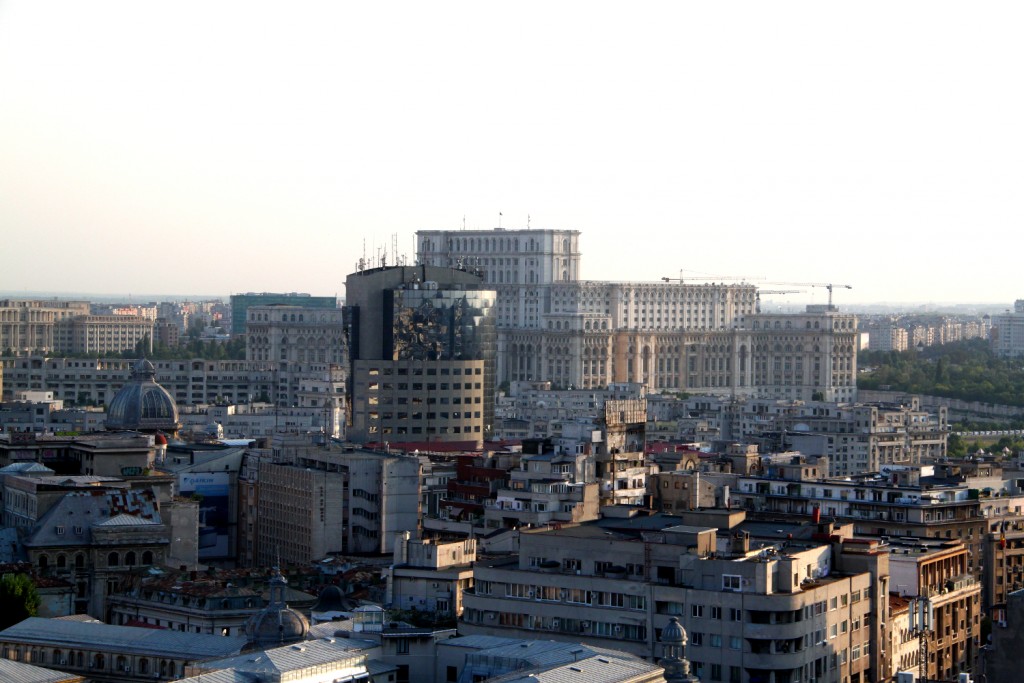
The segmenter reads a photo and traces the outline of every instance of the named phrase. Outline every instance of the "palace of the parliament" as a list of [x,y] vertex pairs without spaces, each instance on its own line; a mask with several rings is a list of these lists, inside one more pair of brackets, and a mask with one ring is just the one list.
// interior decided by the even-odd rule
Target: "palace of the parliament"
[[613,382],[641,382],[656,390],[673,390],[786,399],[849,401],[856,399],[857,318],[838,312],[831,306],[810,307],[805,314],[762,314],[757,311],[757,288],[751,284],[693,284],[681,281],[613,282],[580,280],[580,232],[573,230],[421,230],[417,232],[417,259],[424,265],[480,268],[486,285],[497,292],[498,382],[543,379],[565,387],[594,388]]

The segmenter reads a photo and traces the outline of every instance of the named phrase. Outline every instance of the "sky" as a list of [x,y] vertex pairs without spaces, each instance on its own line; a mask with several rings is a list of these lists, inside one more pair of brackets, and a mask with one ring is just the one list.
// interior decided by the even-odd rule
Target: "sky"
[[[580,230],[584,279],[654,281],[664,277],[741,277],[775,290],[769,282],[835,283],[835,302],[1005,302],[1024,297],[1015,256],[1024,241],[1024,117],[1022,3],[940,2],[413,2],[65,2],[0,0],[0,292],[220,295],[250,291],[295,291],[344,296],[344,280],[361,256],[393,248],[413,259],[415,231],[426,229],[554,228]],[[824,303],[825,288],[808,287],[787,302]]]

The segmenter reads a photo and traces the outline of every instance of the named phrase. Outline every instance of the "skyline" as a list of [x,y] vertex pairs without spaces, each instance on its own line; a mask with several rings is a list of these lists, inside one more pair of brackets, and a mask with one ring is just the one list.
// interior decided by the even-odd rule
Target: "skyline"
[[[951,3],[862,4],[852,11],[815,4],[702,6],[644,5],[623,13],[603,4],[519,4],[514,12],[474,4],[353,6],[312,3],[287,9],[268,4],[238,5],[40,2],[0,5],[0,207],[4,252],[43,257],[7,259],[0,290],[87,293],[180,292],[182,297],[276,290],[344,295],[344,280],[360,258],[397,239],[400,252],[413,258],[416,229],[495,228],[548,228],[580,230],[583,279],[653,281],[687,272],[766,282],[828,282],[853,285],[834,294],[835,305],[942,302],[1009,306],[1024,294],[996,255],[1011,247],[1024,207],[1014,193],[1023,179],[1022,95],[1011,87],[1024,51],[1014,34],[1024,9],[1007,2],[968,8]],[[781,299],[780,304],[825,303],[828,292],[820,287]],[[973,249],[977,235],[992,240]]]

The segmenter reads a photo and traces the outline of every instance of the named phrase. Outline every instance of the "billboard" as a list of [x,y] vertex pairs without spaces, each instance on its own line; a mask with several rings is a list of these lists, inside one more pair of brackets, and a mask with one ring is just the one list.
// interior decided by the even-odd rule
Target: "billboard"
[[200,560],[226,557],[230,555],[229,538],[230,513],[229,508],[229,473],[181,473],[179,477],[179,494],[185,497],[195,496],[200,499],[199,506],[198,555]]

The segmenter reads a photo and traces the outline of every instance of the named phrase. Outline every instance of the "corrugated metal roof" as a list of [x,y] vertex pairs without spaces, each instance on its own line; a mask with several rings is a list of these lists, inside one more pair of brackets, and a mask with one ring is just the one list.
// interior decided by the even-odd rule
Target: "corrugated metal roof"
[[241,671],[276,673],[282,674],[299,669],[315,666],[335,664],[339,670],[352,670],[358,673],[366,670],[366,654],[351,652],[344,644],[337,641],[319,640],[317,641],[301,641],[294,644],[211,661],[203,663],[203,668],[211,670],[224,669],[233,669]]
[[0,632],[0,641],[38,644],[125,653],[173,657],[193,661],[237,654],[244,646],[247,639],[240,637],[230,637],[95,623],[31,617]]
[[158,522],[138,516],[125,513],[123,513],[97,524],[96,526],[108,527],[113,526],[159,526]]
[[551,668],[520,671],[489,679],[488,683],[579,683],[583,680],[587,683],[617,683],[643,676],[656,676],[663,671],[662,667],[636,658],[599,657],[595,656]]
[[0,679],[6,683],[69,683],[86,680],[80,676],[23,663],[0,659]]
[[457,637],[445,640],[440,643],[446,646],[453,646],[479,650],[501,647],[516,644],[523,641],[519,639],[486,635],[470,635]]

